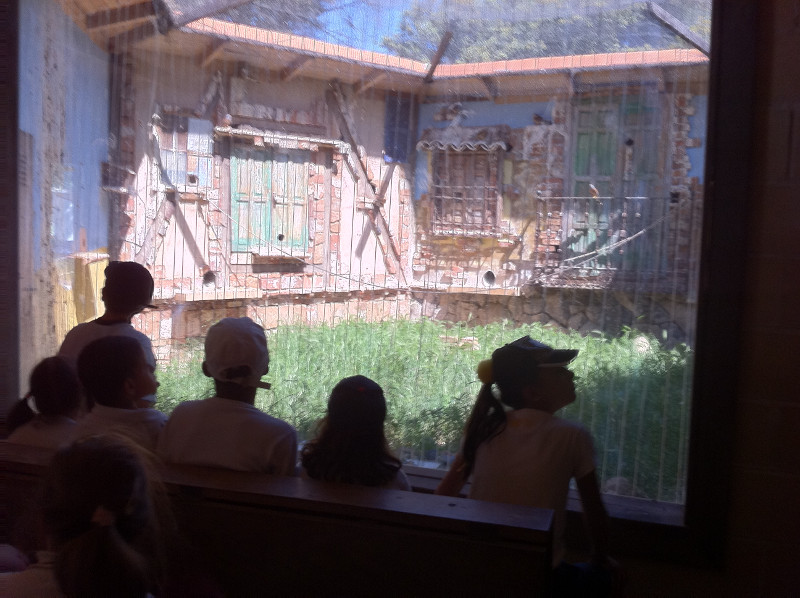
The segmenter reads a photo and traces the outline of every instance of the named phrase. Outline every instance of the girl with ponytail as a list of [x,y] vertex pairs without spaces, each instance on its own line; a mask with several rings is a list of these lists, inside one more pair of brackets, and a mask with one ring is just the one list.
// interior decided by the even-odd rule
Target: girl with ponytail
[[[494,350],[491,359],[478,364],[478,375],[482,385],[466,426],[461,450],[435,493],[456,496],[471,477],[469,498],[552,509],[554,513],[553,582],[554,596],[606,596],[612,591],[612,579],[618,578],[618,565],[607,556],[607,516],[600,493],[595,470],[593,445],[590,433],[580,425],[556,417],[554,413],[575,400],[574,374],[565,367],[576,357],[578,350],[556,350],[527,336]],[[592,562],[573,565],[565,562],[564,523],[568,490],[572,478],[576,481],[593,547]]]
[[9,442],[31,446],[56,449],[68,443],[71,439],[76,424],[75,419],[80,403],[80,388],[77,375],[64,359],[56,356],[44,359],[35,366],[31,372],[29,380],[29,391],[11,410],[8,416]]

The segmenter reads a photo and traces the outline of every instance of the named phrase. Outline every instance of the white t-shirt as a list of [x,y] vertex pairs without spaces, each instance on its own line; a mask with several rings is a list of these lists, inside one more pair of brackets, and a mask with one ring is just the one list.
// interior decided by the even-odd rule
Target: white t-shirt
[[156,363],[150,339],[127,322],[121,322],[109,324],[105,324],[95,321],[78,324],[69,331],[62,342],[58,355],[63,357],[75,368],[80,351],[94,340],[110,336],[126,336],[134,338],[142,344],[148,364],[155,367]]
[[8,438],[9,442],[30,446],[53,449],[57,449],[70,443],[74,434],[76,423],[73,419],[62,416],[50,421],[44,421],[38,416],[15,430]]
[[150,451],[156,451],[159,435],[167,420],[167,416],[161,412],[154,409],[127,409],[110,407],[99,404],[95,404],[91,411],[78,421],[73,434],[73,439],[77,439],[92,435],[110,433],[118,433],[126,436]]
[[[107,324],[95,320],[89,322],[78,324],[69,331],[62,342],[58,355],[66,359],[75,370],[77,366],[77,361],[81,351],[94,340],[110,336],[126,336],[136,339],[144,349],[145,358],[148,364],[155,370],[157,364],[150,338],[134,328],[130,323],[122,322]],[[152,403],[156,401],[155,395],[149,395],[141,398]]]
[[158,452],[163,459],[168,462],[283,475],[296,475],[297,435],[295,429],[285,421],[272,417],[250,404],[230,399],[212,397],[201,400],[184,402],[175,408],[161,434]]
[[552,509],[554,513],[554,566],[562,561],[565,553],[563,534],[567,496],[571,479],[578,479],[592,472],[595,468],[592,438],[588,431],[580,425],[556,417],[546,412],[532,409],[519,409],[507,413],[507,425],[500,434],[479,446],[476,455],[469,498]]

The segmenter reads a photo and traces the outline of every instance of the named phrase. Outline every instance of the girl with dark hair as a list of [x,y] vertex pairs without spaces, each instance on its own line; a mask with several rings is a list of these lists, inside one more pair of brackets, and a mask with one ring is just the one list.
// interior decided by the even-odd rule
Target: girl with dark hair
[[105,596],[141,598],[157,591],[163,577],[164,566],[162,534],[167,504],[145,452],[124,437],[107,435],[84,438],[55,454],[44,480],[42,517],[49,550],[37,553],[37,562],[24,571],[4,576],[3,593],[9,598],[20,596],[51,596],[82,597]]
[[386,403],[382,388],[371,379],[358,375],[343,379],[334,388],[329,399],[326,417],[319,424],[317,436],[303,447],[302,454],[303,473],[313,479],[395,489],[410,490],[410,485],[401,468],[401,463],[389,450],[384,431],[384,422],[386,415]]
[[47,448],[58,448],[70,442],[76,424],[75,419],[80,403],[80,388],[77,376],[67,362],[62,357],[55,356],[46,358],[37,364],[31,372],[29,380],[29,391],[12,409],[8,416],[9,442]]
[[[578,350],[556,350],[527,336],[494,351],[491,359],[478,364],[478,375],[482,385],[467,424],[461,450],[437,489],[436,494],[457,495],[471,475],[470,498],[550,509],[554,510],[554,545],[553,550],[554,596],[607,596],[620,569],[607,553],[607,515],[599,490],[595,469],[593,443],[590,433],[580,425],[554,416],[555,412],[575,400],[574,374],[565,367],[577,356]],[[565,562],[564,525],[568,491],[571,479],[576,481],[593,550],[591,563],[573,565]]]

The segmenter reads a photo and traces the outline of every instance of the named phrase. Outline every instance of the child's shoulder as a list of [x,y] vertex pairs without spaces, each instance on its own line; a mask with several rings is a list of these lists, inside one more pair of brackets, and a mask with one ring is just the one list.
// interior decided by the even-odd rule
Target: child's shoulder
[[265,427],[269,427],[276,431],[280,431],[287,433],[296,434],[296,431],[294,427],[286,421],[277,417],[271,415],[257,408],[258,414],[258,419],[262,422]]
[[577,434],[590,434],[587,428],[581,422],[554,415],[551,421],[552,426],[566,431],[570,431]]

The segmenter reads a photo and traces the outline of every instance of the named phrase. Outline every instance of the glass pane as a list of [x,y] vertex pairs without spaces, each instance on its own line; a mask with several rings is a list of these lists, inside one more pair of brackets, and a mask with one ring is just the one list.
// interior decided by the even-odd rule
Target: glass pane
[[[209,388],[196,382],[207,326],[226,315],[248,315],[266,328],[273,349],[272,393],[258,393],[257,406],[295,425],[304,441],[312,437],[334,383],[355,371],[376,379],[386,391],[388,441],[404,464],[447,469],[460,444],[464,424],[480,386],[474,368],[498,346],[527,334],[560,348],[576,347],[577,400],[558,413],[592,431],[601,485],[608,492],[680,504],[684,501],[705,161],[708,58],[629,2],[584,0],[565,2],[363,2],[241,3],[164,33],[144,32],[150,17],[127,20],[126,1],[56,3],[20,1],[20,170],[25,176],[20,271],[29,312],[21,321],[24,369],[56,351],[69,328],[102,315],[103,268],[111,260],[138,260],[155,276],[155,307],[135,316],[132,324],[152,340],[162,385],[157,407],[169,413],[182,400],[201,397]],[[690,30],[702,30],[711,10],[706,0],[663,2]],[[426,82],[428,70],[446,30],[454,36]],[[89,15],[103,10],[115,23],[92,27]]]

